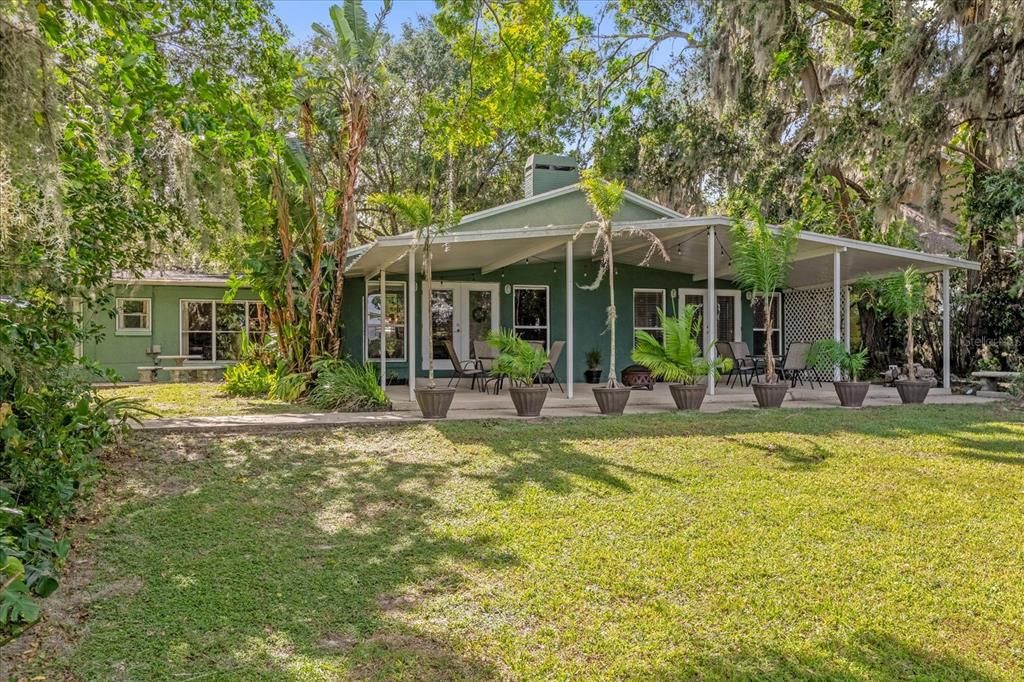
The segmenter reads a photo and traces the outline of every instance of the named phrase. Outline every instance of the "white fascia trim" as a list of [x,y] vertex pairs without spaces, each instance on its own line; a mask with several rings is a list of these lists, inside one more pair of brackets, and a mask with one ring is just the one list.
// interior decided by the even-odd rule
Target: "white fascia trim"
[[[532,205],[545,200],[568,194],[581,189],[579,183],[575,183],[527,198],[514,201],[467,215],[462,218],[458,225],[466,224],[480,219],[501,214],[508,211]],[[629,201],[659,213],[669,218],[683,218],[683,215],[626,189],[623,196]]]
[[579,188],[579,183],[569,185],[523,199],[517,200],[486,209],[464,216],[458,224],[463,225],[483,218],[501,214],[508,211],[531,205],[547,199],[571,193]]
[[642,196],[625,189],[624,195],[627,199],[634,203],[645,207],[662,214],[670,218],[684,218],[685,216],[673,210],[659,204]]
[[[939,266],[975,270],[982,269],[979,262],[947,256],[926,253],[909,249],[867,242],[836,236],[806,231],[801,231],[798,236],[801,240],[811,242],[901,258],[932,263]],[[772,229],[779,230],[774,225]]]

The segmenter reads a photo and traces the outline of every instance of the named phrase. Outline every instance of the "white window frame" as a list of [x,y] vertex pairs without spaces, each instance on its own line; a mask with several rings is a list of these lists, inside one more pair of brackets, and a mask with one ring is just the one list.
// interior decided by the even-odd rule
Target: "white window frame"
[[635,346],[636,340],[636,331],[640,330],[648,332],[657,331],[664,333],[663,327],[637,327],[635,315],[636,313],[636,293],[658,293],[661,297],[661,305],[657,306],[668,315],[669,313],[666,306],[666,293],[665,289],[657,288],[635,288],[632,290],[631,323],[633,326],[633,341]]
[[[217,323],[217,304],[225,305],[223,299],[212,299],[182,298],[178,301],[179,316],[178,333],[180,355],[187,355],[187,349],[184,340],[185,331],[182,326],[184,321],[183,310],[187,303],[209,303],[213,304],[211,315],[211,331],[193,330],[197,333],[210,333],[212,337],[212,359],[208,362],[227,363],[233,363],[237,360],[222,360],[217,358],[217,342],[216,337],[218,332]],[[250,321],[249,310],[250,304],[267,305],[260,300],[245,299],[231,301],[235,304],[245,304],[245,318],[244,329],[240,331],[247,339],[250,332]],[[236,333],[226,331],[224,333]]]
[[[151,336],[152,332],[152,299],[147,297],[119,297],[115,299],[115,334],[122,336]],[[145,327],[139,328],[129,328],[123,326],[123,304],[127,302],[143,302],[145,305]]]
[[[775,355],[782,355],[785,347],[785,340],[783,334],[783,304],[781,292],[774,292],[772,297],[778,301],[778,314],[777,319],[773,320],[773,335],[777,333],[779,340],[779,348],[776,350]],[[764,327],[756,327],[752,326],[752,332],[759,331],[764,331]],[[751,296],[751,308],[753,305],[753,296]]]
[[[741,305],[742,303],[742,291],[735,289],[716,289],[716,297],[730,297],[734,298],[735,313],[734,318],[734,336],[736,341],[743,341],[742,330],[742,321],[743,313]],[[707,290],[694,288],[680,288],[678,291],[679,310],[681,310],[685,300],[684,296],[700,296],[704,301],[704,305],[702,309],[702,313],[707,310]],[[717,337],[717,329],[718,325],[717,314],[717,302],[716,300],[715,313],[716,311],[715,330],[713,337]],[[703,345],[703,339],[699,342]]]
[[[400,280],[394,282],[386,281],[386,289],[404,290],[404,297],[405,313],[401,327],[403,331],[402,355],[396,357],[386,356],[386,362],[407,362],[408,332],[408,317],[409,295],[408,287],[406,282]],[[366,279],[364,283],[364,292],[363,307],[364,315],[363,324],[364,328],[363,341],[363,354],[364,362],[379,362],[381,357],[371,358],[368,353],[370,338],[368,333],[369,325],[369,314],[370,286],[373,285],[379,289],[379,279]],[[390,326],[396,329],[400,328],[396,325]],[[390,328],[386,324],[385,329]]]
[[[550,306],[550,291],[548,285],[541,285],[517,284],[513,285],[512,304],[513,311],[512,322],[512,327],[513,333],[517,333],[517,329],[543,329],[545,332],[545,339],[544,346],[545,350],[550,348],[551,337],[550,330],[551,325]],[[516,292],[520,290],[544,290],[545,294],[545,312],[546,324],[543,326],[523,325],[516,325],[517,301]]]

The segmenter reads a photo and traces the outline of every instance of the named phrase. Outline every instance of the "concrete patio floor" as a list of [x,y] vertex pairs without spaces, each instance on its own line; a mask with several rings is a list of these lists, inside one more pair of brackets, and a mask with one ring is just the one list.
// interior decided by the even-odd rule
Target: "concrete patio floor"
[[[404,424],[424,421],[416,403],[409,400],[407,386],[394,386],[386,389],[393,402],[393,410],[385,412],[349,413],[338,412],[187,417],[148,420],[134,427],[145,431],[187,431],[234,432],[269,431],[286,429],[326,427],[359,424]],[[518,419],[507,390],[496,395],[471,389],[468,381],[463,380],[449,412],[449,420],[475,419]],[[555,385],[546,402],[543,411],[543,417],[578,417],[599,415],[592,392],[593,384],[574,384],[574,398],[569,399]],[[738,386],[728,387],[722,383],[717,388],[716,395],[706,397],[700,412],[713,413],[736,409],[758,409],[751,388]],[[791,389],[784,404],[783,409],[840,407],[832,384],[827,383],[820,387],[804,385]],[[674,411],[674,406],[667,384],[656,384],[654,390],[633,390],[625,414],[635,414]],[[998,398],[954,394],[941,388],[933,388],[926,402],[930,404],[978,404],[997,401]],[[891,406],[901,404],[896,389],[872,384],[864,407]],[[448,384],[446,379],[437,383],[441,386]]]

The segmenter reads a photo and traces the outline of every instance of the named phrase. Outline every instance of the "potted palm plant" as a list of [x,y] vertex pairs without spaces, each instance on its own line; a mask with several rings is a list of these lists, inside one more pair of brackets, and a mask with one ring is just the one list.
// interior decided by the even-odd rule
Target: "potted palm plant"
[[685,305],[678,318],[668,316],[659,308],[658,313],[663,331],[664,343],[660,342],[650,334],[641,330],[636,330],[636,342],[632,357],[633,361],[649,369],[653,377],[671,382],[669,388],[677,408],[681,410],[699,410],[706,392],[706,385],[698,383],[712,372],[715,381],[721,373],[731,371],[732,360],[724,357],[708,362],[709,353],[702,353],[696,338],[699,334],[701,322],[697,307],[693,305]]
[[597,348],[593,348],[585,353],[585,360],[587,368],[584,372],[584,376],[586,384],[599,384],[602,373],[602,369],[601,364],[602,360],[601,351]]
[[870,383],[858,379],[868,363],[868,348],[863,348],[857,352],[848,351],[843,344],[831,339],[816,341],[811,347],[807,362],[821,372],[830,372],[837,368],[840,372],[840,380],[834,381],[833,384],[841,405],[845,407],[861,407],[869,389]]
[[[458,221],[450,199],[448,210],[439,217],[433,210],[428,197],[412,193],[376,193],[368,197],[368,203],[391,211],[399,222],[416,231],[418,240],[423,237],[423,266],[426,290],[432,292],[432,239]],[[416,387],[415,395],[423,416],[428,419],[441,419],[446,417],[455,396],[456,388],[438,386],[435,381],[433,349],[432,344],[427,344],[428,362],[428,383],[426,387]],[[427,322],[427,338],[433,338],[433,316],[428,309],[425,313]]]
[[510,381],[509,392],[518,416],[527,417],[539,416],[549,390],[544,384],[534,384],[544,367],[549,363],[549,357],[545,351],[532,345],[508,330],[499,330],[488,333],[487,342],[499,351],[499,355],[494,361],[491,373],[497,377],[504,377]]
[[907,379],[896,379],[895,385],[903,403],[923,403],[931,387],[931,381],[917,380],[914,358],[915,347],[914,342],[914,320],[925,309],[924,287],[921,273],[911,265],[897,276],[882,282],[881,306],[896,318],[905,320],[906,328],[906,345]]
[[746,220],[736,220],[732,229],[734,248],[732,263],[735,279],[743,289],[749,292],[754,303],[760,302],[764,310],[765,368],[764,380],[752,382],[753,391],[760,407],[781,407],[788,389],[785,382],[780,382],[775,367],[774,350],[771,343],[773,327],[772,303],[775,294],[785,283],[797,242],[799,227],[796,222],[791,221],[777,228],[770,227],[759,210],[751,207]]
[[[606,320],[610,341],[608,380],[605,386],[592,389],[601,414],[622,415],[632,389],[619,383],[616,370],[616,333],[617,315],[615,301],[615,267],[613,249],[613,241],[616,235],[612,221],[621,208],[625,194],[625,187],[620,181],[611,182],[601,179],[591,168],[583,172],[580,185],[597,219],[582,224],[574,238],[578,237],[589,229],[596,228],[592,250],[599,255],[599,269],[594,281],[583,289],[596,290],[607,276],[608,281],[609,301]],[[640,265],[646,265],[650,258],[657,254],[669,261],[668,255],[661,241],[653,232],[634,227],[624,231],[647,238],[650,246]]]

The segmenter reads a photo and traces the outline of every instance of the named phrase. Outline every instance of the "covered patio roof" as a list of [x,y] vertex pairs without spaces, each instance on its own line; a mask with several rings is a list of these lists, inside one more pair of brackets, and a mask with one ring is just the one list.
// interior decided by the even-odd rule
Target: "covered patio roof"
[[[884,277],[912,265],[924,272],[938,272],[948,269],[980,270],[978,262],[812,232],[804,231],[799,234],[798,244],[787,285],[791,289],[831,286],[835,280],[833,270],[835,253],[840,252],[840,282],[849,284],[864,276]],[[616,262],[638,265],[646,255],[649,244],[643,237],[628,233],[631,229],[642,228],[654,232],[664,244],[669,257],[668,262],[656,255],[649,262],[649,267],[694,275],[697,280],[706,279],[709,271],[708,240],[713,233],[716,245],[714,271],[716,278],[729,280],[733,274],[730,255],[734,249],[729,229],[733,221],[722,216],[699,216],[612,224],[619,234],[615,242]],[[579,230],[579,225],[549,225],[459,231],[437,236],[434,240],[433,264],[435,271],[478,270],[487,273],[530,259],[541,261],[565,261],[567,244]],[[407,266],[403,259],[412,247],[421,248],[422,240],[417,240],[414,232],[381,239],[354,251],[347,267],[349,276],[368,276],[381,271],[405,273]],[[571,244],[573,258],[579,260],[591,258],[592,229]]]

